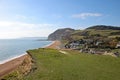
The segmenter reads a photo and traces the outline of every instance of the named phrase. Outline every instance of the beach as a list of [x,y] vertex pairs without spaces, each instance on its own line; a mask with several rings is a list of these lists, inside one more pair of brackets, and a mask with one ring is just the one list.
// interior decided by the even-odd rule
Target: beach
[[28,55],[26,54],[22,56],[9,61],[3,64],[0,64],[0,77],[1,77],[9,73],[15,69],[21,64],[22,64],[22,63],[24,60]]
[[52,44],[45,47],[46,48],[59,49],[61,48],[59,47],[61,44],[61,42],[57,40],[52,43]]
[[[0,64],[0,78],[4,76],[5,75],[6,75],[14,70],[21,65],[26,58],[27,58],[28,54],[26,54],[24,55],[9,61],[3,64]],[[54,41],[53,43],[45,47],[46,48],[51,48],[58,49],[60,47],[57,47],[61,44],[60,41]]]

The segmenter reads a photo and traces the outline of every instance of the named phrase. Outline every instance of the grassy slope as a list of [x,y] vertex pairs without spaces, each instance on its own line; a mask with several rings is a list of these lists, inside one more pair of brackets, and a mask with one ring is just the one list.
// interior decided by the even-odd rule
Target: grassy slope
[[72,33],[72,38],[76,40],[83,38],[84,37],[79,35],[79,34],[86,31],[89,31],[89,35],[99,34],[103,36],[107,36],[111,38],[113,38],[117,36],[118,37],[120,37],[120,35],[110,35],[110,33],[114,32],[118,32],[120,30],[97,30],[91,29],[88,29],[84,30],[77,30]]
[[66,51],[70,54],[67,55],[63,54],[62,55],[59,51],[51,49],[40,49],[36,50],[31,50],[29,51],[34,59],[35,61],[36,67],[37,65],[37,70],[34,71],[24,78],[24,80],[119,80],[120,78],[119,73],[120,75],[120,60],[119,58],[115,58],[110,56],[101,56],[97,55],[81,54],[76,51]]

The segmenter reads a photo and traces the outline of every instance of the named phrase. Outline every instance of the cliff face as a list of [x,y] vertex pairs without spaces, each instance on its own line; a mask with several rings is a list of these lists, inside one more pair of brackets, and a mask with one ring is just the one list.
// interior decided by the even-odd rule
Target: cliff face
[[60,40],[64,38],[65,37],[70,36],[70,34],[76,30],[69,28],[65,28],[63,29],[59,29],[54,32],[48,36],[48,40]]
[[[22,78],[26,75],[32,71],[33,67],[32,57],[28,54],[24,56],[24,59],[21,64],[19,64],[17,68],[14,68],[14,70],[7,74],[2,77],[0,77],[0,80],[24,80]],[[14,67],[14,64],[13,65]]]

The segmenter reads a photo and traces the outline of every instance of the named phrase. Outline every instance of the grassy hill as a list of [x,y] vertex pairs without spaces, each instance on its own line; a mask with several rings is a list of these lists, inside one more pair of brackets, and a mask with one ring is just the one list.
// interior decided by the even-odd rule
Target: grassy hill
[[[119,33],[120,35],[120,30],[99,30],[91,29],[88,29],[84,30],[77,30],[70,34],[72,34],[71,37],[72,35],[73,39],[76,39],[74,38],[75,36],[79,38],[77,39],[84,37],[85,36],[89,36],[98,34],[102,36],[112,37],[110,36],[115,37],[117,36],[120,37]],[[115,33],[116,33],[116,34],[115,35]]]
[[63,29],[59,29],[54,32],[48,36],[48,39],[51,40],[63,40],[67,41],[72,40],[77,40],[87,36],[93,36],[97,35],[107,37],[109,38],[120,37],[120,27],[111,26],[101,25],[97,25],[95,26],[89,27],[83,30],[76,30],[68,28]]
[[101,25],[96,25],[94,26],[89,27],[86,29],[90,29],[101,30],[120,30],[120,27],[114,26]]
[[[119,80],[120,78],[119,74],[120,72],[120,58],[116,58],[109,56],[102,56],[86,54],[79,53],[78,51],[64,51],[68,54],[64,54],[58,51],[59,50],[49,49],[38,49],[34,50],[29,50],[30,53],[34,60],[35,66],[36,66],[36,70],[35,70],[26,76],[22,79],[20,80]],[[19,80],[18,78],[17,80]]]

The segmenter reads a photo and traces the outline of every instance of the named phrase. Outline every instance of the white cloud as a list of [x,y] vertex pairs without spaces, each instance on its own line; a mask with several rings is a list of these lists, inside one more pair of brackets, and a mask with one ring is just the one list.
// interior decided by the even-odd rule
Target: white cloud
[[35,17],[31,16],[27,17],[29,16],[20,15],[16,15],[15,18],[19,20],[35,20]]
[[53,14],[52,17],[55,18],[59,18],[57,19],[64,17],[61,15],[57,14]]
[[27,17],[22,15],[16,15],[15,17],[19,19],[27,19]]
[[86,19],[88,17],[98,17],[103,15],[99,13],[79,13],[81,14],[76,14],[72,15],[73,18],[77,18]]
[[38,37],[37,36],[45,37],[43,36],[47,37],[50,33],[54,31],[53,27],[56,25],[50,24],[35,24],[20,22],[14,22],[4,21],[0,21],[0,38],[11,38],[26,37],[36,37],[34,36]]

